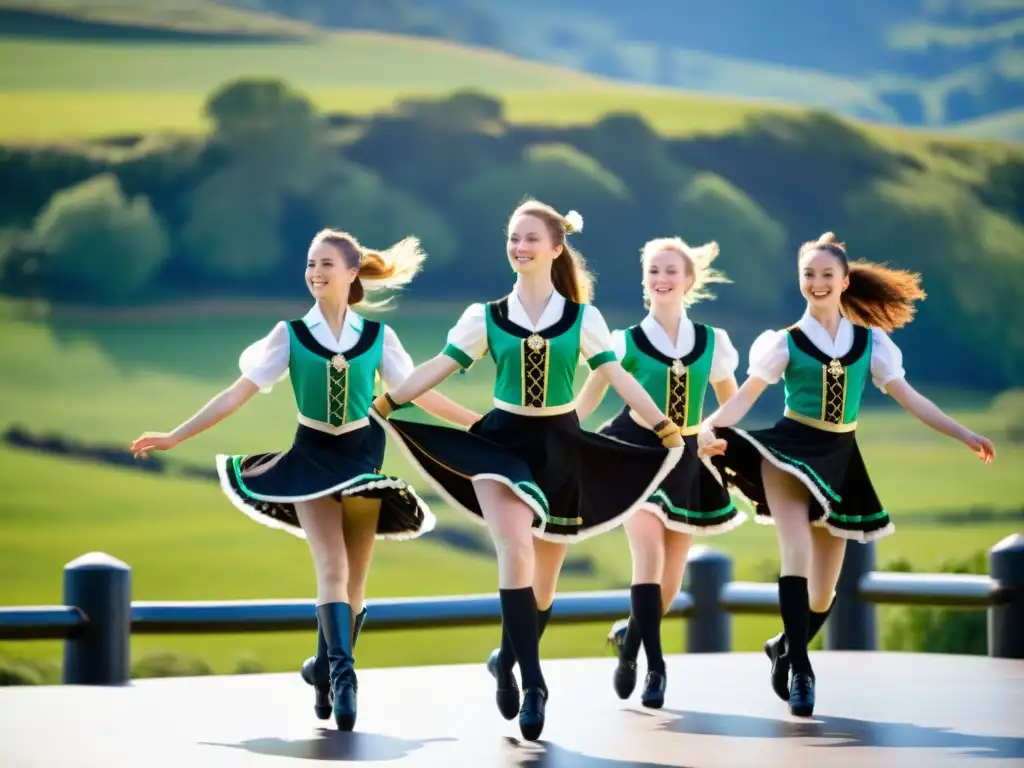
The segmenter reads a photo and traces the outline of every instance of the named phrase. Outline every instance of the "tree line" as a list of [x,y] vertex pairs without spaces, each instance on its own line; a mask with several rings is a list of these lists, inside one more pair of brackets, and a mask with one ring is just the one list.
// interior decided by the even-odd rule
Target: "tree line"
[[852,255],[922,272],[928,297],[913,324],[896,337],[917,379],[995,389],[1019,382],[1024,371],[1024,337],[1020,299],[1024,294],[1024,152],[1010,146],[916,141],[914,151],[898,149],[827,113],[766,114],[722,135],[662,138],[638,114],[611,114],[592,125],[565,128],[508,123],[500,99],[472,92],[402,102],[391,112],[366,116],[319,113],[306,96],[280,81],[246,79],[226,84],[210,95],[205,108],[214,128],[208,136],[119,136],[103,142],[0,147],[0,290],[9,295],[98,304],[135,304],[198,296],[299,296],[305,292],[297,266],[313,233],[326,224],[347,229],[369,244],[382,247],[410,233],[420,236],[429,255],[425,272],[409,292],[418,298],[487,299],[507,291],[511,275],[502,251],[505,217],[525,194],[583,213],[587,225],[576,242],[598,275],[598,304],[640,310],[639,247],[651,237],[677,233],[692,242],[719,241],[720,266],[735,282],[717,289],[718,300],[700,308],[701,316],[736,330],[742,343],[758,329],[788,325],[801,309],[794,259],[800,243],[830,229],[848,243]]

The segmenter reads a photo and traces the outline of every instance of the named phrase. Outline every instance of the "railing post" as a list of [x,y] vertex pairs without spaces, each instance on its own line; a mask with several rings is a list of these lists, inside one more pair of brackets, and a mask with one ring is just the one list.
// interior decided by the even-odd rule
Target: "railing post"
[[731,616],[720,603],[720,596],[725,585],[732,580],[733,570],[731,558],[726,554],[705,546],[695,546],[690,550],[686,570],[690,593],[694,602],[693,610],[687,624],[687,653],[706,653],[727,652],[731,651]]
[[63,586],[64,604],[79,607],[87,617],[87,626],[82,634],[67,640],[64,647],[63,680],[65,684],[88,685],[120,685],[130,680],[131,591],[131,569],[127,564],[105,553],[93,552],[84,555],[68,563],[64,569]]
[[991,549],[989,555],[990,578],[999,582],[1000,586],[1011,591],[1011,602],[991,606],[988,610],[988,655],[994,657],[1024,659],[1024,534],[1018,533],[1006,537]]
[[876,551],[874,542],[861,543],[849,539],[846,544],[845,556],[836,589],[836,598],[825,628],[825,649],[830,650],[856,650],[871,651],[877,648],[876,608],[873,604],[860,598],[860,585],[862,577],[876,568]]

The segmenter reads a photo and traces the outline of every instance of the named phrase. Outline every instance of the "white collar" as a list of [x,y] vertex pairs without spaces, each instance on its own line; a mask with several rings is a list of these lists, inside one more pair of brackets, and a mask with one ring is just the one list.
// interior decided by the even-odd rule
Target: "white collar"
[[[641,328],[650,335],[651,329],[657,329],[664,334],[665,330],[650,311],[641,322]],[[684,330],[689,320],[685,308],[682,308],[677,329],[677,336]]]
[[566,301],[565,297],[554,290],[547,302],[535,327],[534,326],[514,286],[508,297],[509,320],[527,329],[539,331],[552,325],[562,317]]
[[[832,339],[828,332],[821,323],[810,314],[809,309],[806,309],[797,325],[804,331],[818,335],[822,335],[826,338]],[[845,333],[852,332],[852,324],[845,316],[841,315],[836,335],[836,343]]]
[[[329,328],[318,304],[314,304],[303,318],[304,323],[312,330],[318,325],[323,324]],[[342,332],[346,326],[351,328],[356,331],[360,331],[363,326],[363,318],[358,314],[349,306],[346,310],[343,323]]]
[[671,338],[661,324],[649,312],[640,324],[641,328],[655,347],[664,354],[673,357],[681,357],[693,350],[694,341],[693,325],[687,315],[684,307],[680,314],[679,322],[676,332],[676,341],[673,345]]
[[834,357],[839,357],[845,354],[852,348],[854,326],[846,317],[841,317],[835,338],[833,339],[823,325],[810,315],[809,310],[804,313],[796,325],[803,331],[814,346],[823,352]]

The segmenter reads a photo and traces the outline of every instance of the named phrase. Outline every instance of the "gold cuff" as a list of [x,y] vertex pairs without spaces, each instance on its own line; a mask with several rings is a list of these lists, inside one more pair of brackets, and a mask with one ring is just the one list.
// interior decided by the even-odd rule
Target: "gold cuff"
[[373,399],[372,406],[380,415],[386,418],[395,410],[392,400],[387,393],[386,393]]

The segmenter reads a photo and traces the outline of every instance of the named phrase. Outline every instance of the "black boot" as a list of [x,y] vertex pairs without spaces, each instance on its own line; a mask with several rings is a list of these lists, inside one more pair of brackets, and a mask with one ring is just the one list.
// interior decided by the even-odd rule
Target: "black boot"
[[635,622],[640,634],[646,657],[648,673],[646,677],[641,703],[647,708],[660,708],[663,704],[667,680],[664,657],[662,651],[660,634],[662,614],[660,583],[642,583],[631,585],[631,623]]
[[[304,662],[301,669],[302,679],[308,684],[314,687],[315,693],[314,711],[317,718],[323,720],[329,719],[332,711],[331,690],[328,655],[326,639],[318,618],[318,646],[316,655],[308,658]],[[354,651],[357,642],[360,630],[368,610],[364,607],[355,620],[352,645]]]
[[[772,663],[771,672],[771,687],[778,697],[784,701],[789,701],[790,695],[790,661],[787,652],[785,632],[783,632],[765,642],[764,647],[766,654]],[[809,611],[808,634],[808,642],[812,641],[825,624],[834,604],[834,600],[824,612]]]
[[327,642],[330,680],[333,697],[333,713],[338,729],[351,732],[355,724],[357,711],[356,702],[357,682],[352,651],[353,626],[351,608],[347,603],[336,602],[324,604],[317,607],[317,614]]
[[332,709],[330,696],[331,692],[327,643],[318,615],[318,642],[316,655],[306,659],[301,668],[301,677],[308,684],[314,687],[315,696],[314,711],[318,719],[325,720],[330,717]]
[[[637,681],[637,657],[641,643],[641,637],[639,627],[634,617],[630,616],[621,630],[619,629],[620,621],[613,626],[612,633],[621,635],[621,639],[618,643],[618,662],[613,674],[613,687],[618,697],[623,700],[628,699],[633,692]],[[614,642],[610,634],[609,641]]]
[[791,713],[798,716],[811,716],[814,705],[814,675],[810,662],[807,649],[809,633],[810,615],[806,578],[795,576],[784,576],[779,578],[779,595],[780,611],[786,638],[786,653],[791,671],[791,677],[788,699]]
[[662,708],[664,701],[667,679],[665,671],[649,670],[646,677],[644,688],[642,692],[641,701],[642,705],[649,708]]
[[520,694],[518,685],[511,665],[507,665],[503,660],[503,651],[508,640],[503,629],[503,640],[502,647],[492,651],[487,661],[486,668],[496,681],[496,703],[500,713],[505,720],[512,720],[517,716],[520,706]]
[[[503,627],[501,648],[493,650],[489,656],[486,665],[487,670],[496,679],[496,703],[500,713],[506,721],[514,719],[520,710],[519,688],[514,674],[515,654],[508,634]],[[542,638],[550,617],[552,608],[537,611],[538,630],[538,640]]]
[[788,701],[790,693],[789,686],[790,667],[789,658],[786,653],[785,634],[781,633],[765,642],[764,649],[772,664],[770,676],[772,689],[781,700]]
[[521,734],[527,741],[536,741],[540,736],[545,723],[545,710],[547,695],[546,688],[525,688],[522,707],[519,713],[519,722]]
[[502,622],[514,650],[514,656],[519,665],[523,690],[523,703],[519,713],[520,731],[527,740],[537,740],[545,724],[545,709],[548,691],[540,665],[539,654],[539,613],[532,587],[514,589],[499,589],[502,612]]
[[793,670],[789,699],[790,712],[795,716],[806,717],[812,716],[815,703],[815,679],[812,673]]
[[357,616],[354,623],[352,646],[354,651],[357,645],[358,638],[363,624],[367,615],[367,609],[365,605]]

